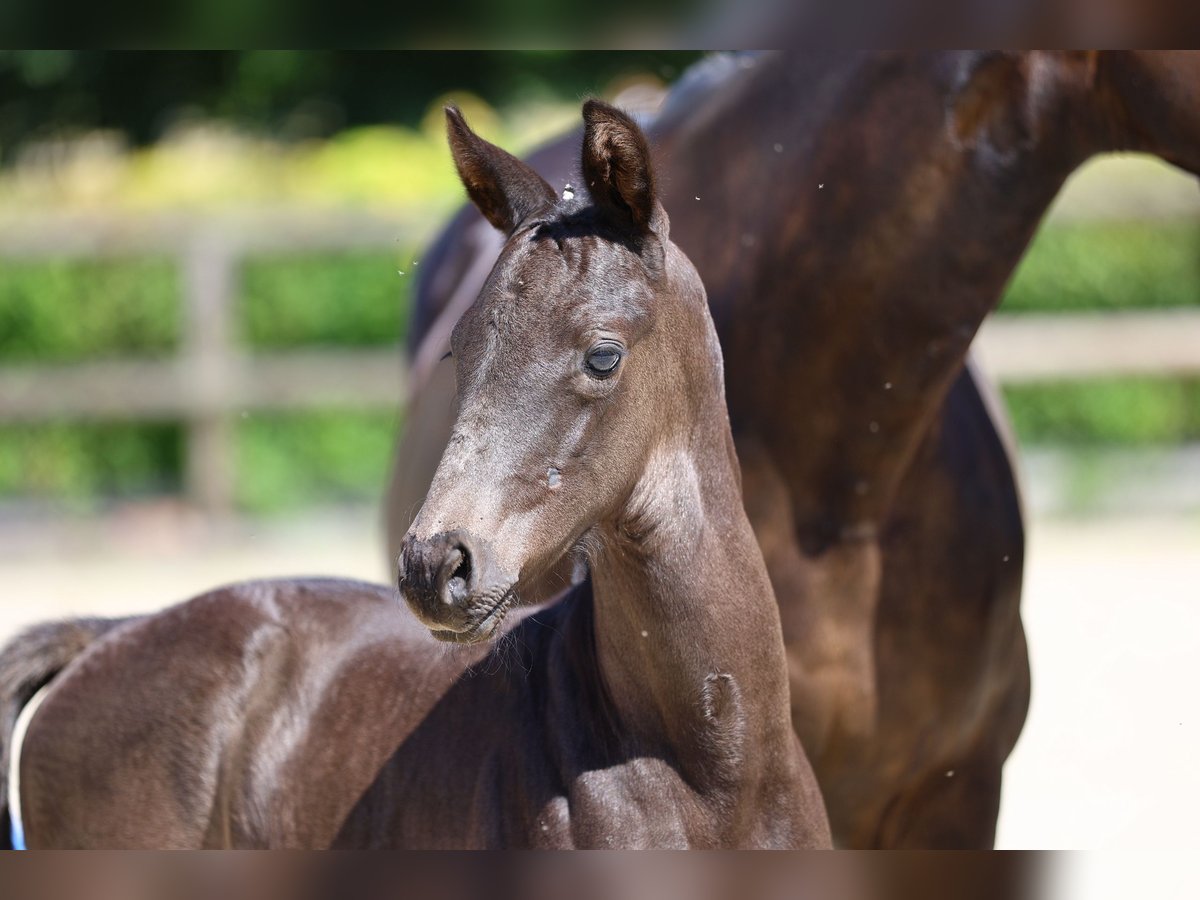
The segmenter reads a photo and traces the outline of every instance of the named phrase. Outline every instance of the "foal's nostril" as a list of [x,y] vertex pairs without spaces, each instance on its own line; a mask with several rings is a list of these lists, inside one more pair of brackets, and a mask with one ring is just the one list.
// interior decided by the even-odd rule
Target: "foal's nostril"
[[462,544],[457,544],[449,552],[443,566],[443,572],[448,573],[444,581],[445,602],[456,605],[463,603],[468,596],[471,583],[473,570],[471,554],[467,547]]
[[466,583],[470,582],[472,571],[472,562],[470,553],[466,547],[460,545],[458,548],[461,558],[451,574],[451,578],[458,578]]

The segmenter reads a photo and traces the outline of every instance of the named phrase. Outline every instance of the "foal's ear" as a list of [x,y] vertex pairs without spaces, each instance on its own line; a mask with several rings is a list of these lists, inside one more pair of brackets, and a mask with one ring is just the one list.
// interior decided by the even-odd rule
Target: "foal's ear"
[[449,104],[445,109],[449,144],[458,173],[471,200],[490,223],[504,233],[510,234],[530,216],[555,202],[556,196],[551,186],[529,166],[509,153],[477,136],[469,127],[458,108]]
[[582,153],[582,173],[594,203],[609,213],[631,224],[640,233],[654,233],[665,240],[667,236],[668,219],[657,198],[649,147],[643,132],[629,116],[616,108],[599,100],[591,99],[582,106],[585,125]]

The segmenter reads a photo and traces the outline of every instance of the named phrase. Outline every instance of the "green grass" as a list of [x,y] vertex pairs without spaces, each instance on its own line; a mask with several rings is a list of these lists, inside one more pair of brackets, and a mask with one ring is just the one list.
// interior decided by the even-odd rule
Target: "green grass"
[[178,425],[110,423],[100,424],[67,424],[8,425],[0,429],[0,497],[52,500],[83,508],[103,497],[144,495],[179,491],[182,480],[183,456],[182,430]]
[[[0,364],[55,363],[110,357],[168,355],[178,342],[182,326],[177,273],[168,260],[141,260],[109,263],[35,262],[0,267]],[[240,338],[251,348],[266,350],[312,346],[387,346],[403,341],[415,272],[410,250],[398,248],[393,252],[253,259],[242,267],[243,294],[236,321]],[[1071,223],[1044,228],[1014,278],[1002,307],[1002,313],[1200,306],[1200,226],[1184,224]],[[396,413],[327,412],[287,415],[255,415],[237,421],[238,504],[255,513],[283,512],[316,503],[379,502],[398,426]],[[183,436],[178,424],[112,424],[0,425],[0,497],[37,498],[85,506],[101,499],[178,491],[182,482]],[[1139,378],[1014,386],[1004,391],[1019,437],[1026,444],[1066,444],[1081,447],[1167,445],[1200,440],[1200,380]]]

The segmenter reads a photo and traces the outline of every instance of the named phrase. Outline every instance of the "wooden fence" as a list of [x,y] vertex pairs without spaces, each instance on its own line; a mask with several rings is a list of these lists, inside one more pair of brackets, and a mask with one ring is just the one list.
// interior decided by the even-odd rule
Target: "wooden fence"
[[45,217],[0,223],[0,260],[170,257],[177,260],[185,315],[181,344],[174,358],[154,361],[121,360],[68,365],[0,366],[0,421],[95,420],[172,420],[186,423],[185,489],[195,505],[209,512],[225,512],[232,504],[234,485],[233,421],[243,411],[395,407],[405,393],[403,360],[399,349],[250,354],[238,346],[234,326],[241,262],[256,255],[396,248],[401,241],[409,247],[428,233],[411,219],[357,211],[319,214],[280,210],[215,216],[158,215],[135,217],[85,215]]
[[[399,348],[250,354],[239,347],[233,326],[238,299],[240,264],[249,257],[271,253],[329,252],[416,246],[429,235],[429,223],[362,211],[313,214],[283,210],[218,216],[50,217],[0,222],[0,265],[3,260],[74,259],[169,256],[178,261],[186,313],[182,344],[173,359],[149,361],[111,361],[64,365],[0,366],[0,422],[63,420],[172,420],[187,423],[185,489],[198,507],[215,514],[230,509],[234,493],[233,423],[240,412],[341,408],[393,408],[405,395],[404,362]],[[1200,373],[1200,308],[1191,311],[993,317],[982,329],[974,347],[985,369],[1001,381],[1064,380],[1110,375]]]

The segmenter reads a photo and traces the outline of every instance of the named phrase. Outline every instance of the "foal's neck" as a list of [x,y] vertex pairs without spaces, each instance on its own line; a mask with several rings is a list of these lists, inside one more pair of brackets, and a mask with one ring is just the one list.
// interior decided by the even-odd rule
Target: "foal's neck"
[[771,775],[765,762],[789,758],[781,749],[794,743],[789,714],[786,664],[777,607],[762,557],[744,512],[724,408],[707,427],[693,428],[690,441],[658,448],[618,517],[597,529],[591,547],[596,647],[602,678],[623,726],[645,752],[663,752],[674,759],[690,782],[702,789],[749,788]]

